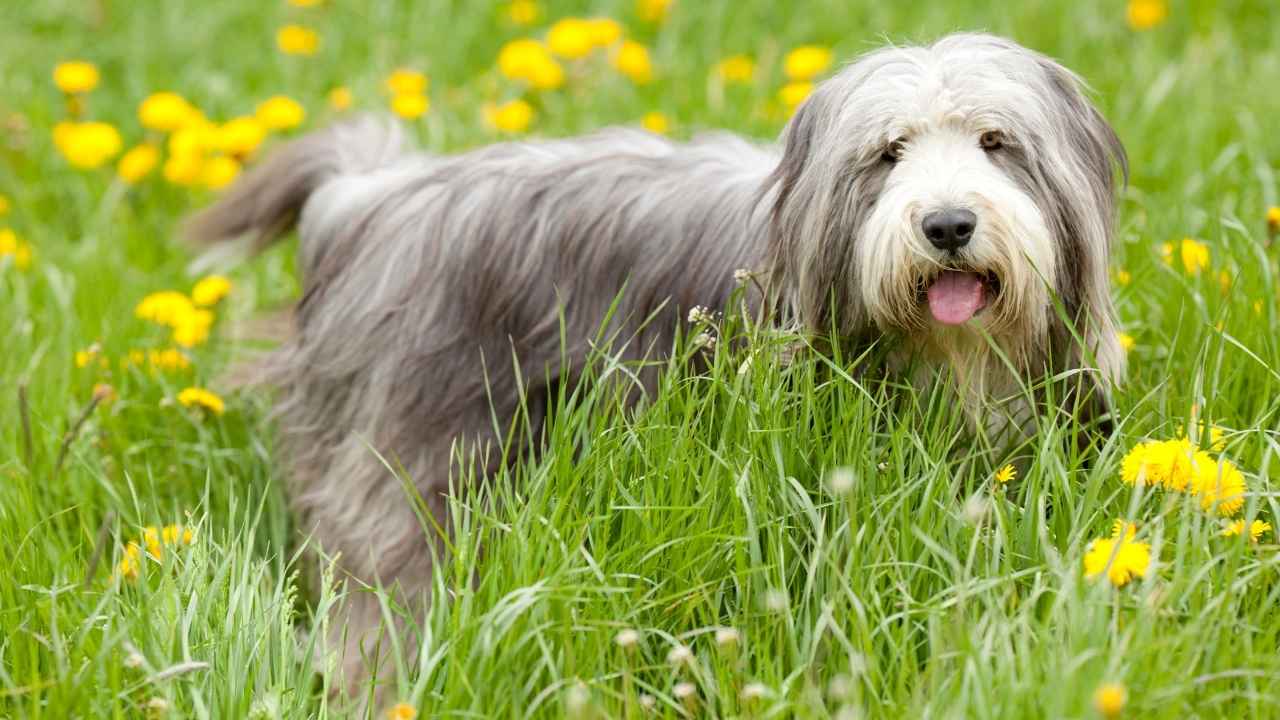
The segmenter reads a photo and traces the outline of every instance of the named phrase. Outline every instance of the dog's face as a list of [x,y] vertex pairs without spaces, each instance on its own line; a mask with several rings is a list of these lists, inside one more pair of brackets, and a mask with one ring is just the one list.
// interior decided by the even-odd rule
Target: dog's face
[[1115,164],[1125,165],[1123,150],[1114,133],[1084,96],[1078,79],[1059,65],[1008,40],[984,35],[955,35],[928,47],[888,48],[865,56],[819,87],[788,125],[784,158],[774,176],[776,192],[771,229],[775,264],[801,317],[810,327],[856,335],[871,327],[938,344],[954,344],[956,335],[988,333],[1013,354],[1044,346],[1051,334],[1072,336],[1067,324],[1084,337],[1090,363],[1113,377],[1119,370],[1107,269],[1112,223]]

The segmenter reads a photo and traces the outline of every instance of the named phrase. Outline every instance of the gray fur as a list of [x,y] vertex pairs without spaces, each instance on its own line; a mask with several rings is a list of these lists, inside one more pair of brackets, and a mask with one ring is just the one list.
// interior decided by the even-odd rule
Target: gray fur
[[[981,322],[1026,376],[1090,364],[1104,387],[1122,374],[1107,275],[1114,196],[1113,162],[1123,163],[1123,149],[1068,70],[1009,41],[982,35],[954,35],[928,47],[893,47],[873,52],[822,84],[788,124],[780,151],[719,134],[681,145],[640,131],[615,129],[568,140],[505,143],[450,157],[406,152],[396,124],[367,119],[315,133],[280,149],[188,225],[192,236],[209,243],[248,235],[259,248],[298,222],[304,291],[295,313],[295,333],[265,364],[260,379],[276,388],[291,499],[304,527],[356,580],[397,585],[403,601],[426,604],[431,566],[422,530],[400,485],[369,448],[401,463],[432,511],[443,520],[444,496],[458,449],[482,477],[503,464],[502,439],[523,400],[527,401],[536,438],[550,393],[577,378],[614,298],[623,293],[611,326],[621,358],[659,357],[670,348],[682,314],[695,305],[725,308],[739,267],[762,271],[766,281],[765,306],[819,334],[834,328],[845,341],[864,342],[890,336],[908,353],[971,376],[974,397],[989,399],[1016,384],[968,330],[930,329],[916,287],[950,262],[980,264],[1011,279]],[[960,138],[962,154],[971,129],[995,122],[1010,135],[1009,151],[990,160],[1008,183],[990,197],[1025,198],[1024,220],[1051,233],[1047,253],[995,235],[960,258],[938,258],[919,248],[915,202],[901,218],[884,217],[888,194],[912,191],[881,158],[886,143],[903,136],[927,155],[929,142]],[[352,596],[344,664],[353,685],[362,677],[360,653],[380,617],[367,593]],[[1060,295],[1083,340],[1047,356],[1043,348],[1072,336],[1049,302]],[[941,121],[926,119],[936,100],[955,106]],[[898,232],[902,239],[868,255],[870,245]],[[1003,209],[997,205],[986,220],[996,234]],[[1040,280],[1029,263],[1049,272]]]

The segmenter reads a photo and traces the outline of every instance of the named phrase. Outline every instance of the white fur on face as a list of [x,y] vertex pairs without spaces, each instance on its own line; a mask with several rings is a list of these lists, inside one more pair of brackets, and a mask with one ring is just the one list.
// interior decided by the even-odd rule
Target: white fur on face
[[[1048,226],[1034,199],[1018,187],[979,144],[981,133],[988,131],[954,116],[915,122],[915,135],[905,136],[902,155],[889,172],[877,204],[860,229],[856,244],[858,281],[869,316],[881,327],[927,332],[932,325],[920,298],[924,287],[945,268],[993,274],[999,280],[1000,292],[974,320],[990,333],[1040,337],[1046,332],[1049,288],[1056,287],[1057,260]],[[973,239],[955,253],[937,249],[925,238],[921,227],[926,214],[949,209],[967,209],[978,217]]]

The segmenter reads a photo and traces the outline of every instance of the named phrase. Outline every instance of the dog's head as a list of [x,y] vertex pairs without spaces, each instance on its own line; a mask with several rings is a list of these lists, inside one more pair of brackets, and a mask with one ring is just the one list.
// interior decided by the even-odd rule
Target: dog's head
[[1096,367],[1110,380],[1118,379],[1124,360],[1116,339],[1108,277],[1116,167],[1128,172],[1120,140],[1087,98],[1080,78],[1048,58],[994,35],[951,35],[928,47],[891,47],[868,54],[816,88],[784,130],[784,155],[772,178],[771,248],[778,281],[802,321],[812,329],[856,336],[872,328],[946,346],[962,335],[988,333],[1012,355],[1034,356],[1053,340],[1067,356],[1045,359],[1060,367]]

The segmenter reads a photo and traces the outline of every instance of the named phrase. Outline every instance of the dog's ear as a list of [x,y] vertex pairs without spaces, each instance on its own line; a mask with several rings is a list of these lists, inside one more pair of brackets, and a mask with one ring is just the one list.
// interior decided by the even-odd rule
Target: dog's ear
[[[820,240],[833,232],[832,225],[840,222],[833,204],[840,175],[831,172],[832,158],[822,156],[822,148],[830,148],[831,143],[824,140],[834,116],[829,85],[820,85],[799,107],[782,133],[782,157],[762,187],[761,203],[768,208],[768,291],[774,306],[783,308],[809,330],[821,333],[838,326],[843,333],[859,314],[854,310],[861,302],[860,298],[850,295],[849,282],[839,282],[840,277],[852,277],[849,254],[840,255],[832,245]],[[840,308],[841,318],[832,318],[832,306]]]
[[1065,318],[1055,316],[1055,364],[1059,370],[1078,368],[1086,369],[1071,396],[1082,421],[1099,420],[1099,426],[1109,426],[1110,393],[1123,376],[1125,359],[1119,340],[1111,289],[1109,263],[1115,224],[1117,183],[1128,182],[1128,159],[1119,137],[1086,95],[1087,88],[1076,75],[1046,57],[1040,63],[1049,87],[1051,127],[1044,138],[1052,143],[1038,159],[1037,173],[1047,185],[1048,219],[1058,242],[1060,258],[1059,294],[1065,309]]

